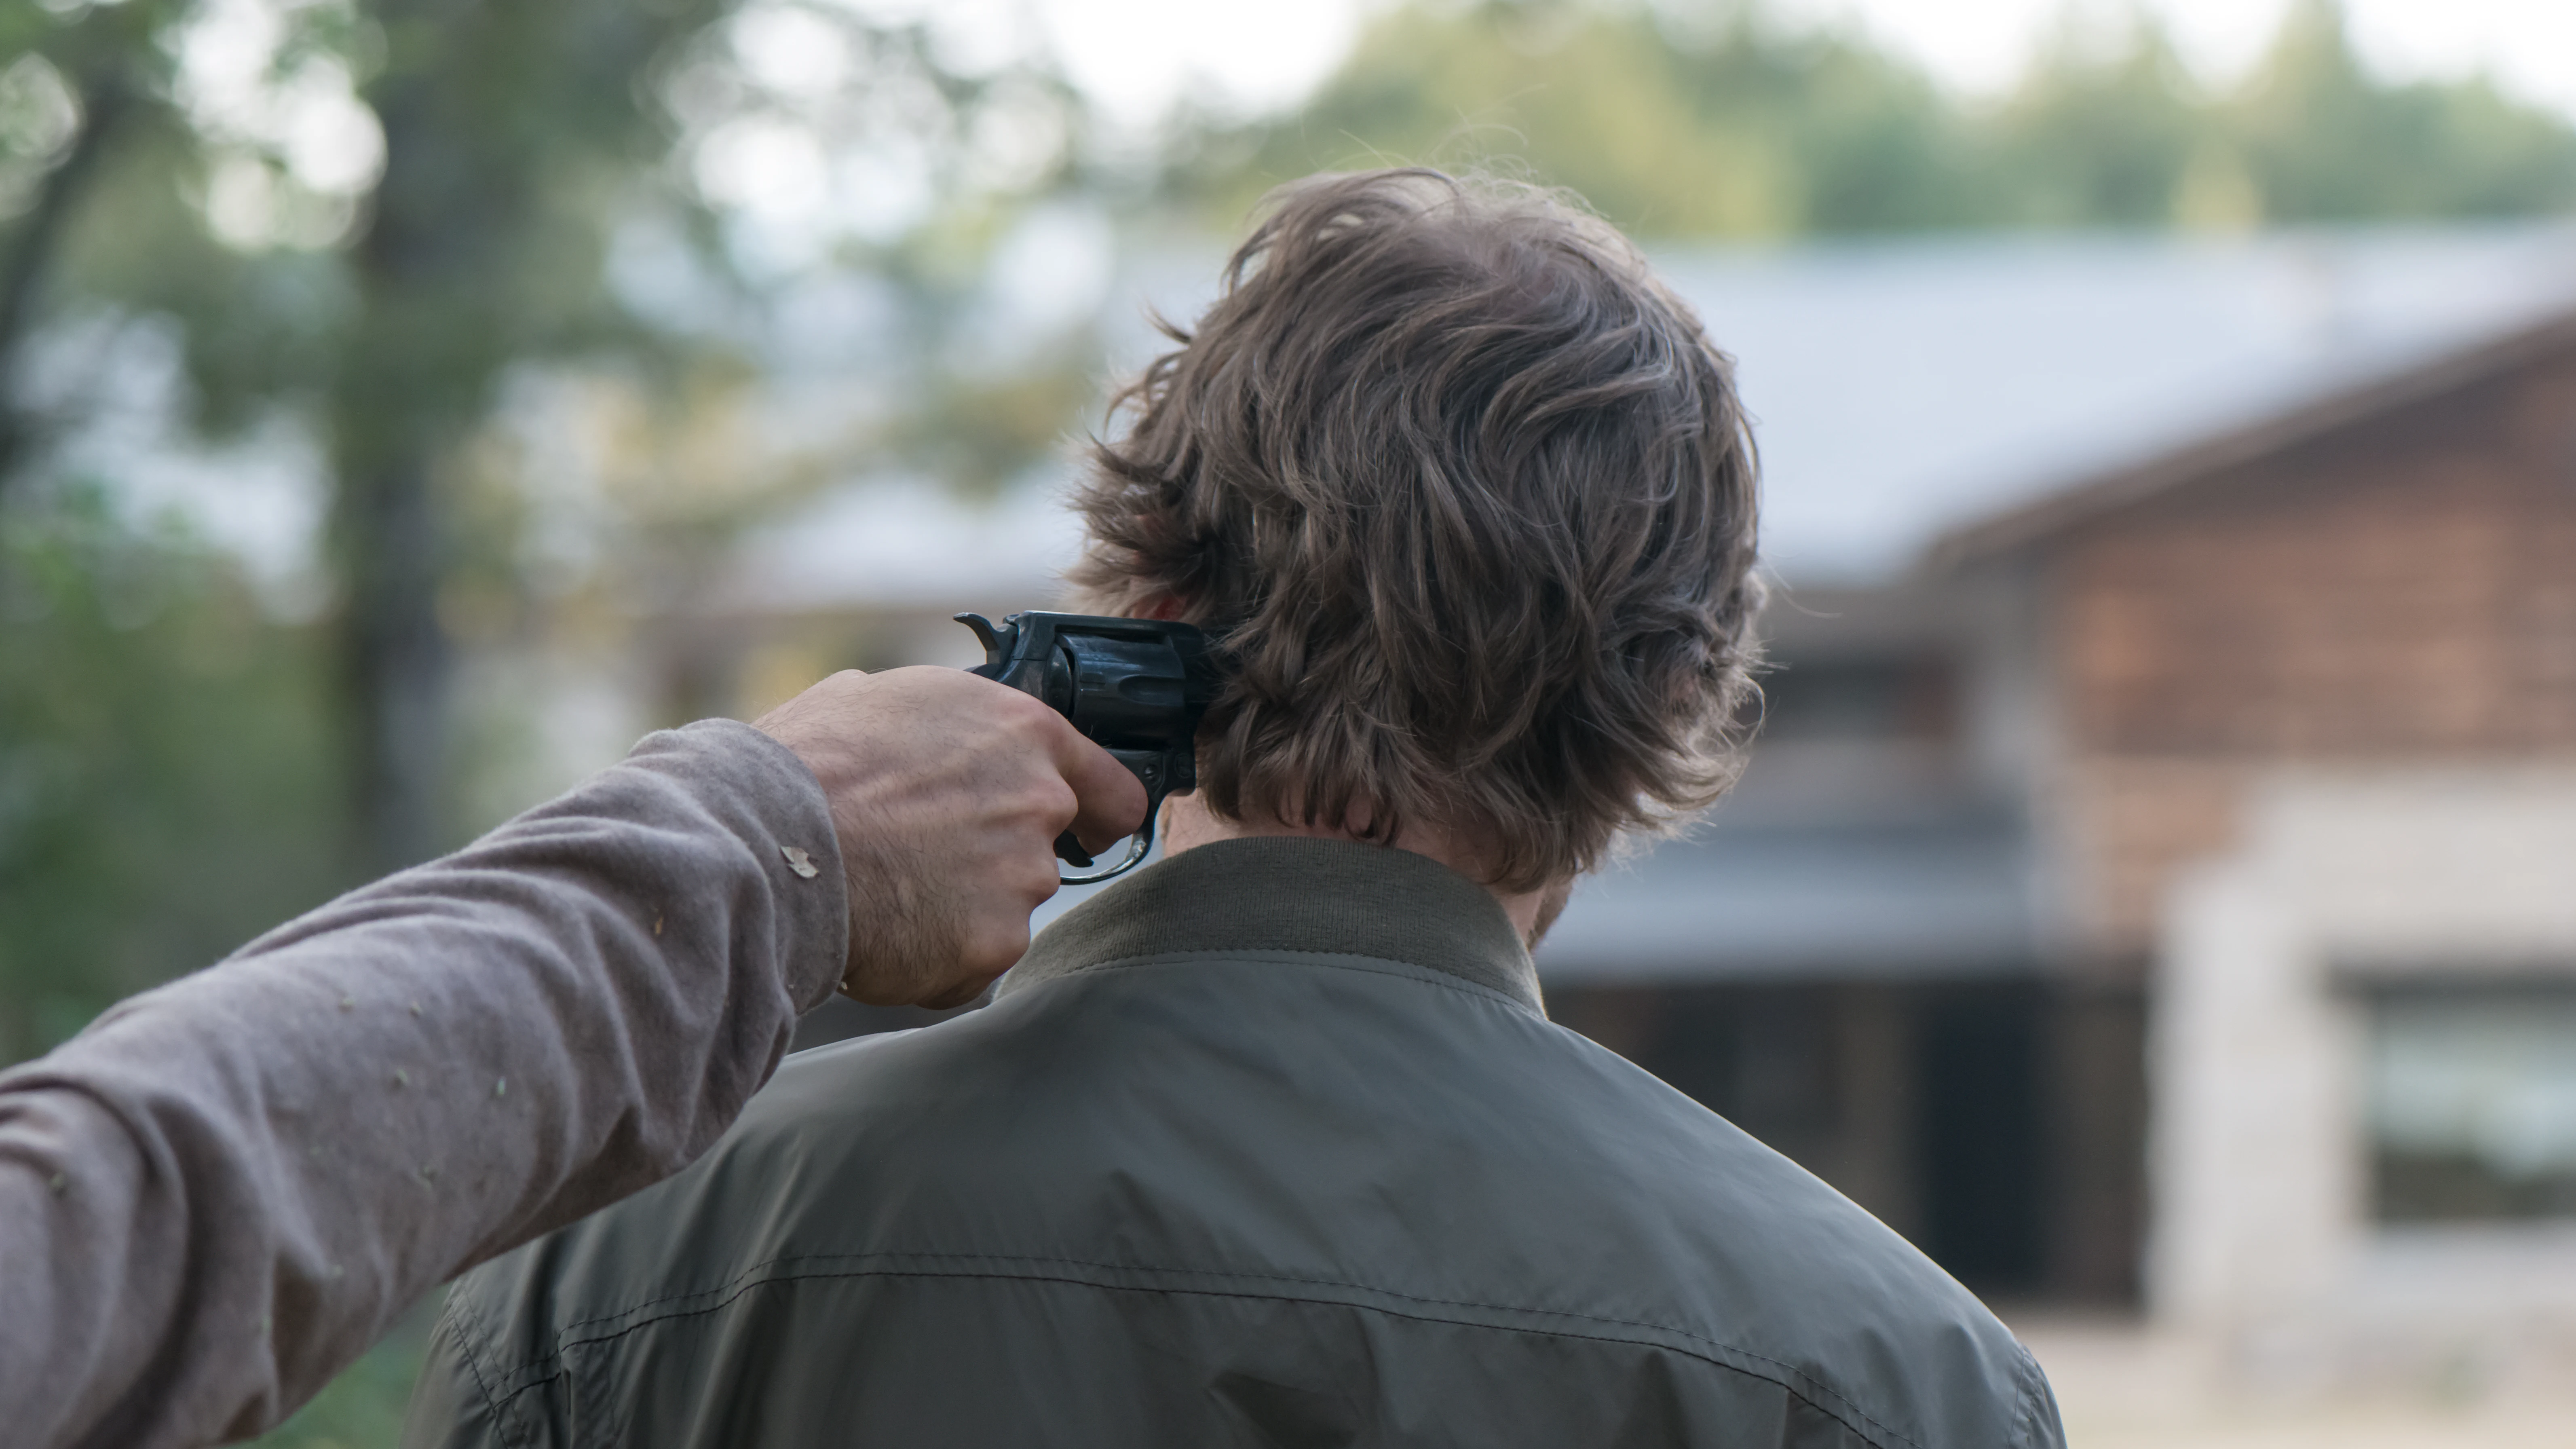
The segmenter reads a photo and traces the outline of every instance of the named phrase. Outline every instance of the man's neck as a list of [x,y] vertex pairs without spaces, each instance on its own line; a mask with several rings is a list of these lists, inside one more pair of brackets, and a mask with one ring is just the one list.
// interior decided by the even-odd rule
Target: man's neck
[[[1171,797],[1164,805],[1159,828],[1166,856],[1176,855],[1197,846],[1219,840],[1258,837],[1303,837],[1357,841],[1358,837],[1347,830],[1331,826],[1290,824],[1272,819],[1227,820],[1213,815],[1195,794]],[[1571,885],[1570,881],[1531,891],[1507,893],[1488,885],[1525,944],[1533,947],[1564,904]],[[1412,826],[1404,831],[1394,846],[1426,856],[1473,880],[1484,881],[1485,875],[1470,851],[1462,849],[1448,833],[1426,826]]]

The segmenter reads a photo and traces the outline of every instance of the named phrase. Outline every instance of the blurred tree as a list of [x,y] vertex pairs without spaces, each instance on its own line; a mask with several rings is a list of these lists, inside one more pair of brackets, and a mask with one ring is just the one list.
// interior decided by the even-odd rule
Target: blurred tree
[[[2158,226],[2176,217],[2177,193],[2215,131],[2188,73],[2162,28],[2136,11],[2110,22],[2069,10],[2052,26],[2020,83],[1980,126],[1997,219],[2036,225]],[[2203,208],[2191,220],[2218,224]]]
[[2576,203],[2576,137],[2564,119],[2507,99],[2488,80],[2390,85],[2369,74],[2352,48],[2337,0],[2296,0],[2263,65],[2239,94],[2221,99],[2213,109],[2228,142],[2238,149],[2270,221],[2336,221],[2517,215],[2561,211]]
[[[446,544],[433,475],[483,415],[500,372],[513,360],[597,342],[615,323],[596,280],[607,226],[601,176],[651,165],[672,131],[653,99],[651,62],[720,13],[716,0],[514,6],[467,0],[382,0],[367,9],[328,3],[136,4],[63,4],[11,13],[8,74],[52,74],[70,113],[66,137],[32,159],[41,172],[0,271],[0,359],[23,357],[40,314],[36,292],[49,271],[64,274],[52,315],[76,315],[82,304],[166,312],[182,319],[205,422],[234,427],[279,404],[304,405],[328,443],[338,482],[333,532],[342,596],[337,618],[344,731],[358,859],[378,870],[412,862],[436,847],[448,669],[436,608]],[[0,395],[0,467],[23,476],[32,413],[16,385]],[[191,52],[265,42],[249,76],[190,71]],[[300,103],[305,113],[261,134],[261,122]],[[148,105],[159,125],[137,126],[128,115]],[[174,214],[195,194],[203,222]]]
[[[1070,93],[1032,56],[965,56],[933,20],[898,21],[796,0],[565,0],[526,6],[490,0],[48,0],[0,18],[0,213],[12,183],[27,198],[0,249],[0,486],[22,485],[40,466],[27,444],[76,426],[82,398],[9,372],[39,331],[87,315],[166,315],[182,322],[198,422],[218,434],[292,412],[324,440],[334,478],[335,627],[355,854],[370,869],[408,864],[439,845],[446,766],[455,579],[493,571],[462,553],[509,542],[461,530],[455,510],[466,454],[509,378],[538,363],[624,369],[637,386],[680,400],[703,392],[688,375],[769,348],[767,306],[818,273],[853,270],[886,282],[885,352],[912,351],[878,391],[918,398],[993,388],[990,372],[924,366],[969,313],[976,263],[1024,198],[1064,179],[1074,131]],[[876,428],[844,428],[843,457],[867,439],[930,461],[964,463],[976,488],[1011,470],[991,445],[1030,431],[1017,422],[940,438],[887,421],[910,404],[882,399]],[[642,227],[673,243],[681,275],[621,286],[615,254]],[[776,217],[781,164],[838,156],[843,175],[813,175],[802,216]],[[1029,378],[999,396],[1073,406],[1054,359],[1020,360]]]
[[[533,7],[474,0],[49,0],[0,8],[0,884],[0,1062],[47,1047],[115,997],[200,964],[351,880],[434,849],[450,756],[439,736],[457,646],[509,650],[552,631],[570,648],[622,649],[636,619],[685,617],[741,528],[864,466],[909,468],[987,492],[1051,448],[1090,394],[1080,337],[974,343],[992,308],[984,262],[1036,203],[1071,186],[1079,127],[1071,94],[1034,55],[968,56],[930,20],[887,21],[823,0],[573,0]],[[228,470],[319,466],[332,482],[323,587],[283,615],[221,548],[161,521],[151,480],[191,450],[204,508],[230,510]],[[168,387],[144,361],[174,348],[185,366]]]
[[39,296],[72,219],[95,188],[111,143],[121,138],[165,86],[167,59],[150,43],[175,7],[159,0],[138,0],[119,7],[84,7],[66,23],[55,6],[23,6],[0,14],[0,218],[17,217],[0,242],[0,496],[4,496],[31,441],[31,420],[12,400],[17,396],[16,372]]
[[369,11],[384,59],[362,93],[383,126],[384,164],[370,215],[349,253],[355,303],[327,380],[328,426],[339,485],[336,531],[344,584],[342,656],[362,851],[371,869],[391,869],[429,855],[439,842],[450,660],[437,609],[449,538],[434,477],[489,409],[495,384],[513,361],[595,344],[605,316],[600,263],[614,213],[596,193],[663,151],[670,128],[652,100],[650,65],[718,12],[712,0],[635,5],[616,0],[520,5],[443,0],[378,0]]
[[1495,0],[1465,7],[1418,5],[1389,12],[1367,31],[1348,63],[1294,116],[1237,127],[1201,121],[1176,150],[1173,185],[1227,225],[1266,187],[1314,171],[1413,160],[1449,165],[1502,164],[1574,190],[1623,226],[1654,235],[1750,237],[1970,222],[1979,216],[1958,112],[1922,75],[1843,34],[1778,27],[1750,7],[1727,7],[1702,15],[1564,0]]
[[258,931],[313,903],[343,878],[329,829],[339,805],[334,778],[309,767],[330,736],[328,673],[315,631],[273,624],[230,561],[179,531],[128,525],[93,487],[68,487],[41,516],[21,509],[0,541],[0,902],[0,1063],[35,1054],[74,1032],[112,1000],[160,981],[179,965],[210,962]]
[[2299,0],[2262,65],[2237,89],[2214,94],[2190,77],[2162,28],[2137,11],[2111,20],[2071,7],[2014,90],[1991,102],[1942,93],[1917,69],[1847,32],[1791,28],[1745,0],[1483,0],[1467,4],[1414,3],[1385,13],[1310,103],[1289,116],[1240,124],[1201,116],[1183,126],[1170,158],[1169,193],[1226,221],[1264,188],[1315,170],[1402,161],[1498,166],[1576,189],[1612,220],[1648,236],[1749,238],[1960,227],[2212,225],[2548,215],[2576,205],[2576,130],[2565,118],[2504,97],[2486,80],[2392,84],[2368,73],[2350,48],[2336,0]]

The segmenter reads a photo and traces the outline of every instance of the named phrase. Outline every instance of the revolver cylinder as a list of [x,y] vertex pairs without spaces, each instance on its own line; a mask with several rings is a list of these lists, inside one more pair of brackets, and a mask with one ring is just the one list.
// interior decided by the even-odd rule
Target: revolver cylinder
[[978,613],[954,616],[976,633],[986,649],[987,663],[970,671],[1029,693],[1052,707],[1139,778],[1149,796],[1146,816],[1123,858],[1107,869],[1089,870],[1097,864],[1068,829],[1054,844],[1059,859],[1091,873],[1061,876],[1064,884],[1088,884],[1113,878],[1140,864],[1150,846],[1163,799],[1195,788],[1195,737],[1200,720],[1222,684],[1222,672],[1200,629],[1178,622],[1026,611],[1009,615],[998,628]]

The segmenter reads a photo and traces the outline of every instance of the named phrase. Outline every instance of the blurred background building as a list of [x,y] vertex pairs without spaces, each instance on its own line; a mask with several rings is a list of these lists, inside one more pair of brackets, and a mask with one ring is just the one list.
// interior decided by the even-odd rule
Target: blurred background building
[[[1168,8],[1094,0],[558,0],[45,0],[0,11],[0,1062],[41,1052],[118,996],[202,964],[339,887],[449,845],[604,762],[656,724],[764,709],[830,669],[977,658],[951,613],[1047,605],[1077,538],[1056,497],[1111,384],[1203,305],[1244,212],[1267,186],[1321,168],[1418,159],[1568,184],[1643,241],[1738,363],[1766,458],[1767,706],[1746,780],[1700,829],[1588,881],[1539,957],[1554,1013],[1807,1164],[2028,1325],[2086,1443],[2562,1442],[2573,1417],[2511,1418],[2576,1378],[2576,15],[2534,4],[1952,5],[1587,0]],[[415,1349],[397,1340],[274,1442],[389,1445]],[[809,1040],[905,1021],[837,1004],[809,1022]]]

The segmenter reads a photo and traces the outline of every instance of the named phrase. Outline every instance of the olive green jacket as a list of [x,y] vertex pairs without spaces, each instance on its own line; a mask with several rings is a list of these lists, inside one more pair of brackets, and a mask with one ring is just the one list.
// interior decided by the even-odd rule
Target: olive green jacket
[[720,1145],[682,1175],[475,1271],[453,1290],[412,1408],[406,1446],[1250,1446],[1403,1445],[2056,1446],[2064,1441],[2048,1385],[2026,1352],[1969,1293],[1835,1191],[1643,1071],[1545,1019],[1529,958],[1491,895],[1421,855],[1336,841],[1264,839],[1207,844],[1103,891],[1044,934],[989,1008],[922,1030],[793,1055]]

